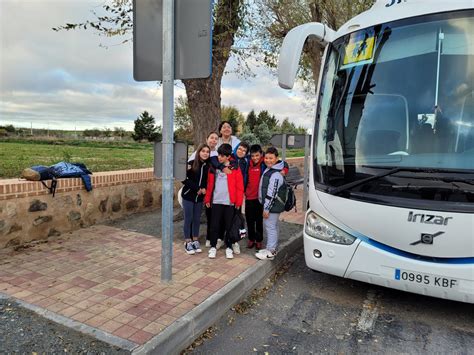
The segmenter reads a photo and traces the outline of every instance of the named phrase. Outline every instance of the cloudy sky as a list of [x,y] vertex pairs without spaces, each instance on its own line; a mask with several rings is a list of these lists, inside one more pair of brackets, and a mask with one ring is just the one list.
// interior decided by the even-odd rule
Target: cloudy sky
[[[162,110],[161,106],[162,90],[153,82],[135,82],[132,75],[133,57],[132,44],[118,45],[119,39],[101,37],[90,31],[68,31],[54,32],[52,28],[67,23],[76,23],[92,18],[91,9],[100,10],[103,2],[96,0],[0,0],[0,125],[9,124],[22,127],[67,129],[106,128],[122,127],[128,130],[133,129],[133,120],[144,110],[149,111],[161,123]],[[307,99],[298,89],[291,92],[278,88],[276,77],[265,68],[256,66],[258,59],[250,59],[256,78],[244,79],[232,74],[225,75],[222,84],[222,104],[235,106],[246,115],[252,108],[258,111],[265,109],[276,115],[281,122],[286,116],[297,125],[311,127],[313,114],[304,104]],[[185,95],[182,82],[176,81],[175,96]]]

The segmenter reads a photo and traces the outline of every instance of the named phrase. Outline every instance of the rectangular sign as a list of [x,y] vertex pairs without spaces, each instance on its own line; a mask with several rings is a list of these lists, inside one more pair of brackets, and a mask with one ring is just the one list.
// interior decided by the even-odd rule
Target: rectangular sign
[[[212,0],[175,0],[175,24],[174,28],[175,44],[175,79],[183,79],[206,78],[211,75],[212,57]],[[133,0],[133,76],[136,81],[157,81],[162,80],[162,68],[163,46],[162,34],[163,0]]]
[[[175,142],[173,152],[173,175],[175,179],[180,180],[185,180],[186,176],[187,167],[187,163],[188,149],[187,144],[180,142]],[[157,178],[161,178],[163,174],[162,159],[162,142],[156,142],[154,146],[154,174]]]
[[[305,146],[305,135],[303,134],[286,134],[286,148],[304,148]],[[277,135],[273,135],[270,141],[271,144],[276,147],[282,147],[283,143],[283,134],[275,134]]]

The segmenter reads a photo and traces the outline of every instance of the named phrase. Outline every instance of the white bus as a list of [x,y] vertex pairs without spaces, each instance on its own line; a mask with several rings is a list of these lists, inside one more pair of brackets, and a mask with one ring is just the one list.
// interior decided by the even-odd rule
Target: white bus
[[378,0],[371,9],[357,16],[335,31],[320,23],[309,23],[295,28],[288,33],[283,43],[279,60],[279,85],[288,89],[293,87],[303,46],[309,36],[315,36],[325,47],[318,87],[309,184],[309,208],[306,214],[304,230],[304,249],[306,264],[312,269],[343,277],[415,293],[470,303],[474,303],[474,12],[472,0]]

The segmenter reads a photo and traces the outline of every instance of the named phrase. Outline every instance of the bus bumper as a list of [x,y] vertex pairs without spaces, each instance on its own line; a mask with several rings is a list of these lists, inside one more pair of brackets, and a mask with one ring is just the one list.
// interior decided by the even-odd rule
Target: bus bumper
[[446,299],[470,303],[474,303],[474,267],[472,263],[461,264],[429,262],[417,260],[394,254],[365,242],[361,240],[346,271],[344,277],[369,283],[414,293]]
[[303,233],[306,266],[312,269],[338,276],[418,294],[469,303],[474,303],[474,264],[452,264],[421,261],[394,254],[376,247],[358,239],[351,245],[340,245],[313,238]]

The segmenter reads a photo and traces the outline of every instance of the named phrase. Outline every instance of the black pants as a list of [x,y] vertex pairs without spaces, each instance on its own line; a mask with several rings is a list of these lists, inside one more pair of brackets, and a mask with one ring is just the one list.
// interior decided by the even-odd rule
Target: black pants
[[216,247],[217,239],[223,239],[226,247],[231,248],[232,244],[228,237],[232,224],[232,220],[234,216],[234,207],[229,205],[214,204],[212,205],[211,224],[211,232],[210,230],[211,237],[210,241],[211,243],[211,247]]
[[263,242],[263,207],[257,199],[253,200],[245,200],[245,213],[248,233],[248,237],[250,241],[259,242]]
[[212,208],[205,207],[205,211],[207,220],[206,240],[211,240],[211,226],[212,212]]

